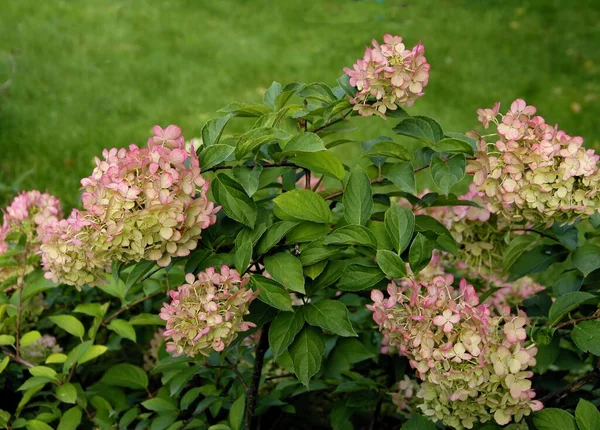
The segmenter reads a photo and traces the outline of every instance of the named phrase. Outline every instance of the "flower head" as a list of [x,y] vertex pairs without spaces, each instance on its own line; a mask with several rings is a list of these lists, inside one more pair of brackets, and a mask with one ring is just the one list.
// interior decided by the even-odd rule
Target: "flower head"
[[374,114],[384,117],[387,110],[396,110],[398,106],[412,106],[415,100],[423,95],[423,89],[428,83],[430,66],[424,55],[424,45],[418,44],[410,50],[406,48],[400,36],[394,36],[387,34],[383,38],[385,43],[379,44],[376,40],[372,40],[372,47],[367,47],[363,59],[358,59],[351,69],[345,67],[344,71],[350,78],[350,85],[356,87],[358,91],[351,101],[354,105],[354,109],[364,116],[370,116]]
[[571,137],[557,127],[547,124],[541,116],[535,116],[536,108],[528,105],[520,98],[512,103],[509,111],[498,119],[498,103],[491,109],[478,109],[479,119],[485,128],[492,124],[496,125],[497,139],[489,142],[481,138],[475,160],[469,162],[468,169],[474,176],[474,181],[478,191],[485,194],[489,201],[488,209],[512,222],[572,223],[579,219],[591,216],[600,209],[600,172],[597,165],[600,158],[593,150],[584,148],[582,137]]
[[[536,347],[525,347],[526,334],[524,327],[527,319],[523,316],[492,317],[488,304],[481,305],[473,287],[463,280],[459,284],[458,290],[454,288],[452,274],[421,281],[405,281],[399,286],[392,282],[388,287],[388,297],[376,290],[371,293],[374,304],[366,306],[373,312],[373,318],[384,335],[384,344],[390,347],[396,347],[401,354],[406,356],[422,382],[416,394],[422,402],[417,406],[424,415],[458,429],[471,428],[475,422],[484,422],[495,417],[498,423],[505,424],[512,419],[519,421],[524,416],[541,407],[540,403],[532,400],[535,394],[531,387],[531,372],[526,369],[535,364]],[[405,393],[396,395],[398,405],[404,407],[409,396]]]
[[252,322],[243,321],[243,316],[248,313],[248,307],[257,295],[251,290],[244,287],[246,279],[241,279],[237,271],[224,265],[218,273],[212,267],[196,276],[189,273],[186,277],[186,283],[182,285],[176,290],[170,291],[171,303],[164,303],[159,317],[166,321],[166,328],[163,334],[167,340],[166,349],[175,356],[186,355],[191,357],[201,354],[206,356],[213,351],[221,351],[233,341],[238,332],[246,331],[255,326]]
[[[80,242],[88,249],[102,250],[102,254],[89,255],[83,262],[78,263],[84,271],[88,261],[96,262],[108,260],[128,261],[153,260],[163,267],[169,265],[173,257],[187,256],[195,248],[203,230],[216,222],[216,214],[220,208],[207,199],[209,184],[202,176],[198,158],[193,148],[189,151],[185,149],[185,141],[178,127],[172,125],[163,130],[159,125],[154,127],[155,135],[148,140],[148,147],[140,148],[132,144],[127,148],[103,150],[103,159],[96,158],[96,166],[91,175],[81,181],[84,191],[82,197],[84,212],[77,216],[78,220],[89,224],[85,229],[91,233],[68,238],[67,243]],[[51,278],[72,284],[74,280],[59,276],[61,266],[52,260],[65,258],[62,249],[58,248],[44,257],[48,267],[55,271]],[[77,229],[70,228],[60,234],[76,233]],[[82,278],[78,277],[76,285],[81,286]],[[93,264],[89,271],[94,272],[97,265]],[[106,245],[97,247],[102,240]],[[83,239],[94,241],[87,244]],[[90,273],[89,278],[97,278]]]

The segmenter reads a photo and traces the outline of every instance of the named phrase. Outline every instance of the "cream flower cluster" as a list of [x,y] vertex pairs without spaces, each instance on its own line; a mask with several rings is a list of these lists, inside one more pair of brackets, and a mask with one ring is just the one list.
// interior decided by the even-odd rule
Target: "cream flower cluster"
[[528,105],[520,98],[512,103],[509,111],[504,115],[498,116],[499,104],[495,104],[493,109],[478,109],[479,120],[486,129],[493,124],[496,129],[496,141],[489,143],[481,137],[475,160],[470,161],[468,169],[474,176],[474,181],[480,191],[488,196],[492,211],[513,222],[573,223],[579,218],[592,216],[600,207],[600,174],[597,164],[600,157],[591,149],[584,149],[582,137],[571,137],[557,127],[547,124],[541,116],[535,116],[536,108]]
[[186,275],[186,284],[181,285],[177,290],[170,291],[171,302],[164,304],[159,317],[166,321],[166,328],[163,334],[167,339],[166,350],[176,356],[185,355],[193,357],[199,354],[207,356],[213,351],[221,351],[234,340],[238,332],[246,331],[256,325],[250,322],[243,321],[243,316],[248,313],[249,304],[256,298],[256,294],[244,286],[246,279],[241,279],[237,271],[223,265],[219,273],[213,268],[209,268],[195,277],[192,273]]
[[430,66],[424,55],[425,48],[422,44],[418,44],[410,50],[406,49],[401,37],[387,34],[383,37],[384,43],[380,45],[376,40],[372,40],[373,47],[367,47],[363,59],[358,59],[351,69],[345,67],[344,71],[350,78],[350,85],[357,88],[358,92],[350,102],[354,104],[354,108],[360,115],[369,116],[375,114],[384,117],[387,110],[396,110],[398,106],[412,106],[415,100],[423,95],[423,89],[428,83]]
[[535,394],[531,387],[530,377],[534,374],[527,369],[535,364],[536,347],[525,347],[526,333],[524,327],[527,321],[524,315],[500,317],[492,317],[489,305],[481,305],[475,289],[463,279],[457,291],[453,286],[454,279],[452,275],[434,277],[429,281],[412,281],[408,288],[398,287],[393,281],[388,287],[388,299],[380,290],[373,290],[371,296],[374,304],[367,307],[373,312],[373,318],[383,333],[387,345],[397,348],[399,352],[407,357],[417,376],[422,382],[417,393],[422,402],[418,407],[426,416],[457,429],[470,428],[477,422],[485,422],[493,419],[500,425],[506,424],[512,419],[520,421],[522,417],[542,408],[542,403],[534,400]]
[[[3,223],[0,227],[0,255],[8,253],[11,243],[18,241],[18,236],[25,235],[25,247],[15,246],[10,255],[18,262],[17,266],[7,266],[0,268],[0,283],[16,276],[24,276],[35,268],[29,259],[40,251],[41,237],[44,227],[55,222],[62,217],[62,213],[60,201],[52,195],[35,190],[20,193],[4,211]],[[13,235],[15,240],[11,239]]]
[[84,191],[82,198],[84,211],[73,214],[68,221],[47,229],[43,247],[45,268],[49,278],[80,287],[85,284],[94,285],[103,281],[103,277],[99,276],[114,260],[127,262],[145,259],[156,261],[161,266],[167,266],[173,257],[187,256],[195,247],[203,229],[207,228],[216,221],[217,208],[207,199],[208,183],[202,176],[199,161],[193,149],[186,151],[184,139],[179,128],[172,125],[164,129],[154,126],[154,135],[148,141],[147,147],[141,148],[132,144],[128,148],[103,150],[103,159],[96,158],[96,167],[90,176],[81,181]]

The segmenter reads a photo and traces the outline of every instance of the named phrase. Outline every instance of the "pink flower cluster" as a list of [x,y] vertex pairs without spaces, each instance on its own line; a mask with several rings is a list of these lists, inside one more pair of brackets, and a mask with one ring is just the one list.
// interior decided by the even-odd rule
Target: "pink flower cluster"
[[185,355],[193,357],[199,354],[207,356],[213,351],[221,351],[234,340],[238,332],[246,331],[255,326],[252,322],[243,321],[243,316],[248,313],[249,304],[256,298],[256,294],[250,289],[244,287],[246,279],[241,279],[237,271],[223,265],[218,273],[212,267],[200,273],[195,278],[193,274],[186,274],[186,284],[181,285],[176,291],[170,291],[171,302],[164,304],[159,317],[166,321],[166,328],[163,334],[167,339],[166,350],[176,356]]
[[492,211],[502,215],[508,220],[516,222],[573,223],[579,218],[591,216],[600,209],[600,172],[597,165],[600,158],[592,149],[584,149],[582,137],[571,137],[557,127],[547,124],[541,116],[535,116],[536,108],[528,105],[520,98],[512,103],[509,111],[504,115],[498,116],[499,102],[491,109],[478,109],[479,120],[485,128],[495,125],[497,134],[494,142],[489,143],[481,137],[476,159],[469,163],[468,170],[474,174],[474,181],[480,191],[488,197]]
[[193,148],[188,152],[180,128],[172,125],[163,130],[159,125],[154,127],[154,135],[148,141],[147,147],[141,148],[133,144],[128,148],[103,150],[103,159],[96,158],[96,167],[90,176],[81,180],[84,191],[82,197],[84,212],[74,213],[66,222],[47,229],[43,247],[45,268],[49,278],[78,286],[96,284],[104,280],[97,275],[113,261],[138,261],[145,259],[156,261],[161,266],[167,266],[173,257],[187,256],[195,247],[203,229],[207,228],[216,221],[217,208],[207,199],[208,183],[202,176],[198,159]]
[[[28,260],[39,252],[41,241],[41,235],[45,226],[55,222],[62,217],[61,205],[59,200],[54,196],[34,190],[34,191],[21,192],[5,210],[2,227],[0,225],[0,256],[8,251],[11,244],[11,236],[25,235],[25,247],[14,246],[12,257],[19,262],[18,266],[8,266],[0,268],[0,282],[3,282],[17,275],[24,276],[33,270],[34,266]],[[18,242],[17,238],[14,242]]]
[[534,365],[537,349],[533,346],[526,347],[526,316],[493,317],[488,305],[482,305],[474,288],[462,279],[457,290],[453,287],[453,275],[435,276],[431,281],[412,281],[407,288],[398,287],[393,281],[388,287],[388,299],[380,290],[373,290],[371,296],[374,304],[367,307],[373,312],[373,318],[383,333],[387,345],[397,348],[399,352],[407,357],[417,376],[422,382],[417,393],[422,402],[418,407],[426,416],[457,429],[470,428],[477,422],[486,422],[493,418],[500,425],[506,424],[512,419],[520,421],[522,417],[542,408],[542,403],[534,400],[535,394],[531,387],[530,377],[534,374],[527,368]]
[[380,45],[376,40],[372,40],[373,47],[367,47],[363,59],[358,59],[351,69],[345,67],[344,71],[350,78],[350,85],[357,88],[358,92],[351,100],[359,114],[365,116],[370,116],[374,114],[384,117],[387,110],[396,110],[398,106],[412,106],[415,100],[423,95],[423,89],[428,83],[430,66],[424,55],[425,50],[423,44],[418,44],[411,50],[406,49],[401,37],[387,34],[383,37],[384,43]]

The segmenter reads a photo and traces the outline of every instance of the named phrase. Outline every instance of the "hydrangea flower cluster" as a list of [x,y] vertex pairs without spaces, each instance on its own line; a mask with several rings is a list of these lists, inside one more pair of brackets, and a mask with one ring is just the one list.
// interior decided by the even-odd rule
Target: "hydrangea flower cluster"
[[12,255],[18,262],[19,266],[8,266],[0,268],[0,283],[16,276],[24,276],[33,270],[34,266],[27,261],[32,256],[39,253],[42,232],[46,226],[55,222],[62,217],[61,204],[57,198],[49,194],[35,190],[23,192],[18,195],[9,206],[5,209],[3,223],[0,229],[0,256],[9,250],[10,236],[14,234],[19,235],[25,235],[26,246],[22,249],[14,249],[17,253]]
[[520,98],[512,103],[509,111],[504,115],[498,116],[499,102],[491,109],[478,109],[479,120],[486,129],[492,124],[496,127],[497,140],[491,144],[481,137],[476,158],[469,163],[468,170],[474,174],[474,181],[478,189],[489,198],[492,212],[500,214],[510,221],[518,222],[571,223],[582,217],[589,217],[600,209],[600,172],[597,165],[600,158],[592,149],[584,149],[582,137],[571,137],[557,127],[547,124],[541,116],[535,116],[536,108],[528,105]]
[[172,125],[163,130],[160,126],[154,126],[154,136],[149,138],[147,147],[141,148],[133,144],[127,148],[103,150],[103,159],[96,158],[96,167],[90,176],[81,180],[84,191],[82,198],[84,211],[72,214],[68,221],[47,230],[43,248],[45,269],[49,272],[48,278],[79,286],[86,284],[94,285],[104,280],[100,273],[105,271],[112,261],[138,261],[145,259],[156,261],[159,266],[167,266],[173,257],[187,256],[195,248],[202,231],[216,222],[217,209],[207,198],[209,183],[202,177],[198,159],[193,148],[189,152],[185,147],[185,141],[178,127]]
[[434,277],[429,281],[413,281],[408,288],[398,287],[393,281],[388,287],[389,299],[380,290],[372,290],[371,297],[374,303],[368,306],[388,345],[398,348],[399,352],[407,357],[417,376],[422,382],[417,393],[422,402],[418,407],[426,416],[457,429],[470,428],[477,422],[486,422],[493,418],[500,425],[506,424],[512,419],[520,421],[522,417],[542,408],[542,404],[534,399],[535,393],[531,388],[530,377],[534,374],[527,368],[535,364],[536,346],[525,347],[526,333],[524,327],[527,321],[525,315],[501,317],[492,316],[489,306],[480,304],[475,289],[462,278],[457,291],[453,286],[454,279],[452,275]]
[[398,106],[412,106],[415,100],[424,94],[423,89],[428,83],[430,66],[424,55],[425,48],[422,44],[418,44],[410,50],[406,49],[401,37],[387,34],[383,37],[384,43],[380,45],[376,40],[372,40],[373,47],[367,47],[363,59],[358,59],[352,70],[346,67],[344,71],[350,78],[350,85],[356,87],[358,91],[351,101],[354,105],[354,109],[361,115],[370,116],[374,114],[384,117],[387,110],[396,110]]
[[171,302],[164,304],[159,317],[166,321],[166,328],[163,334],[167,340],[166,350],[176,356],[185,355],[193,357],[199,354],[207,356],[213,351],[221,351],[234,340],[238,332],[246,331],[256,325],[250,322],[243,321],[243,316],[248,313],[249,304],[256,298],[256,294],[250,289],[244,287],[246,279],[242,279],[237,271],[223,265],[219,273],[213,268],[209,268],[195,276],[191,274],[186,275],[186,284],[181,285],[177,290],[170,291]]
[[100,224],[91,217],[77,210],[73,210],[68,218],[48,225],[44,229],[42,249],[42,265],[45,271],[45,277],[56,283],[63,283],[76,286],[79,288],[86,284],[93,286],[103,282],[111,269],[110,253],[111,245],[106,233]]

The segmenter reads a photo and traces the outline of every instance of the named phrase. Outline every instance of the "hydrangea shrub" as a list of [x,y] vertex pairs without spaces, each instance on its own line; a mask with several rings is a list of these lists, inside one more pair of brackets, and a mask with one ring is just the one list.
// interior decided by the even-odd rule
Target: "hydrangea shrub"
[[[232,103],[200,128],[198,137],[187,142],[178,126],[154,127],[146,145],[106,149],[89,176],[81,180],[81,205],[64,218],[59,199],[37,191],[23,192],[4,210],[0,238],[0,428],[13,429],[277,429],[495,429],[584,430],[600,428],[600,321],[598,282],[600,278],[600,214],[598,154],[537,115],[537,109],[518,98],[502,116],[499,104],[475,112],[482,126],[465,134],[449,132],[431,117],[411,114],[409,108],[425,94],[430,68],[422,43],[409,50],[399,36],[385,35],[382,43],[375,41],[333,87],[323,83],[271,84],[261,103]],[[351,127],[358,127],[375,120],[390,134],[359,143]],[[238,120],[243,133],[228,132],[228,122]]]

